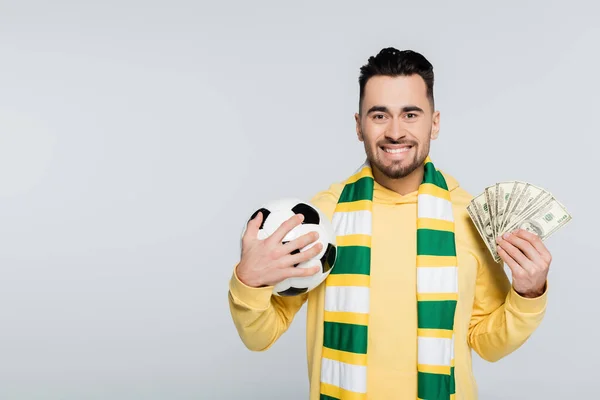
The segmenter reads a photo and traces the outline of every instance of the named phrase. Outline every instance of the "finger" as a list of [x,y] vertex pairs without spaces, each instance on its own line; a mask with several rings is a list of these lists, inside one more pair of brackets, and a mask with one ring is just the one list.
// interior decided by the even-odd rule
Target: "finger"
[[303,214],[296,214],[283,222],[267,240],[272,243],[281,243],[286,235],[294,228],[302,223],[304,219]]
[[299,250],[307,246],[316,241],[319,237],[318,232],[313,231],[300,236],[293,240],[284,244],[281,249],[281,255],[289,254],[297,250]]
[[293,254],[288,255],[282,259],[284,265],[296,265],[309,260],[315,257],[319,254],[323,247],[323,245],[319,242],[304,251],[299,251]]
[[280,270],[284,279],[295,277],[306,277],[311,276],[317,273],[321,270],[321,266],[317,265],[309,268],[299,268],[291,267]]
[[543,263],[540,253],[537,250],[528,239],[523,238],[518,235],[509,233],[504,235],[506,237],[503,237],[506,241],[510,243],[520,250],[527,258],[535,264],[541,266]]
[[318,255],[324,246],[319,242],[304,251],[296,251],[288,255],[281,258],[279,265],[284,268],[296,265],[309,260],[314,257]]
[[529,272],[533,270],[532,262],[516,247],[508,241],[503,239],[498,239],[498,250],[502,250],[506,252],[521,268]]
[[530,232],[524,229],[519,229],[512,233],[524,239],[529,241],[533,247],[537,250],[540,255],[542,259],[548,263],[551,261],[551,255],[549,251],[539,236],[532,232]]
[[518,276],[519,276],[525,272],[525,270],[506,252],[502,247],[498,247],[497,250],[498,254],[503,261],[507,264],[512,273],[513,277]]
[[246,230],[242,239],[246,241],[253,239],[257,239],[258,233],[263,220],[263,215],[261,211],[258,211],[254,217],[248,222]]
[[269,285],[274,285],[281,282],[286,279],[296,277],[306,277],[311,276],[315,274],[320,271],[320,266],[318,265],[313,267],[307,268],[296,268],[292,266],[286,268],[280,269],[271,270],[270,275],[266,280]]
[[264,281],[268,286],[273,286],[289,278],[300,277],[306,277],[311,276],[315,274],[321,270],[320,264],[309,268],[296,268],[292,266],[287,268],[281,269],[274,269],[270,270],[268,274],[265,274]]

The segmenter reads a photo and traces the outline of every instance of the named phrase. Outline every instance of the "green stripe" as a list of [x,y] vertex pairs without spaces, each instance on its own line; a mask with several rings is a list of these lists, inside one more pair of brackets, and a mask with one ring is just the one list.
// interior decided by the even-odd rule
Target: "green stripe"
[[450,400],[450,394],[454,394],[454,377],[453,368],[451,368],[451,374],[447,375],[437,374],[418,372],[418,397],[422,399],[431,400]]
[[333,267],[330,271],[330,274],[360,274],[369,275],[370,271],[370,259],[371,251],[370,247],[362,246],[339,246],[337,249],[337,259]]
[[355,182],[350,184],[345,185],[338,201],[340,203],[342,203],[363,200],[372,200],[374,184],[373,178],[369,177],[363,177]]
[[433,184],[443,189],[448,190],[446,182],[441,172],[437,171],[432,163],[430,162],[424,165],[424,172],[423,183],[428,183]]
[[336,397],[334,397],[323,394],[320,394],[320,400],[340,400]]
[[456,300],[439,300],[434,301],[417,301],[418,325],[418,329],[440,329],[453,330],[454,318],[456,304]]
[[324,346],[332,349],[337,350],[361,354],[367,354],[367,342],[368,330],[367,326],[325,321],[324,324]]
[[417,255],[449,256],[456,256],[455,241],[455,236],[454,232],[448,231],[442,231],[430,229],[417,229]]

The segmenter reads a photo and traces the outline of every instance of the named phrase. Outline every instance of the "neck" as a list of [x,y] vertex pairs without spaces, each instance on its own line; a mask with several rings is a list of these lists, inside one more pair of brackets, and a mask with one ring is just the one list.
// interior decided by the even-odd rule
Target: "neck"
[[417,191],[423,180],[424,170],[424,166],[420,166],[405,177],[395,179],[387,177],[376,168],[373,168],[373,177],[378,184],[401,195],[405,195]]

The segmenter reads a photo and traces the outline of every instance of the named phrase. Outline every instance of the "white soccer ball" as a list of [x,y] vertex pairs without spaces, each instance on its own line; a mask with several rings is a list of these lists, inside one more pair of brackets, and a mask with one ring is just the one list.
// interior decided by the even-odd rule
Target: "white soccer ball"
[[[316,241],[293,253],[305,251],[320,241],[322,248],[319,254],[305,262],[295,265],[296,268],[310,268],[314,266],[320,266],[320,271],[313,275],[305,277],[294,277],[286,279],[274,286],[273,293],[278,296],[293,296],[308,292],[320,285],[327,277],[335,264],[337,250],[335,233],[332,225],[328,218],[316,207],[308,202],[293,198],[281,198],[267,203],[254,212],[249,219],[253,219],[260,211],[264,215],[258,234],[258,238],[263,240],[272,235],[279,227],[284,222],[296,214],[304,214],[304,219],[302,224],[295,227],[283,238],[284,244],[312,231],[318,232],[319,236]],[[247,227],[247,223],[242,232],[243,237]]]

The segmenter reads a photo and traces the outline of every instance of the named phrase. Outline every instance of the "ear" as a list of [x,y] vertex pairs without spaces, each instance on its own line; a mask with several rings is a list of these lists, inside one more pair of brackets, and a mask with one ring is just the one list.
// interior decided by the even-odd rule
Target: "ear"
[[359,113],[355,113],[356,130],[357,136],[359,141],[363,142],[364,140],[361,127],[360,118],[361,118]]
[[439,111],[435,111],[433,115],[432,122],[431,139],[434,140],[438,138],[440,127],[440,113]]

